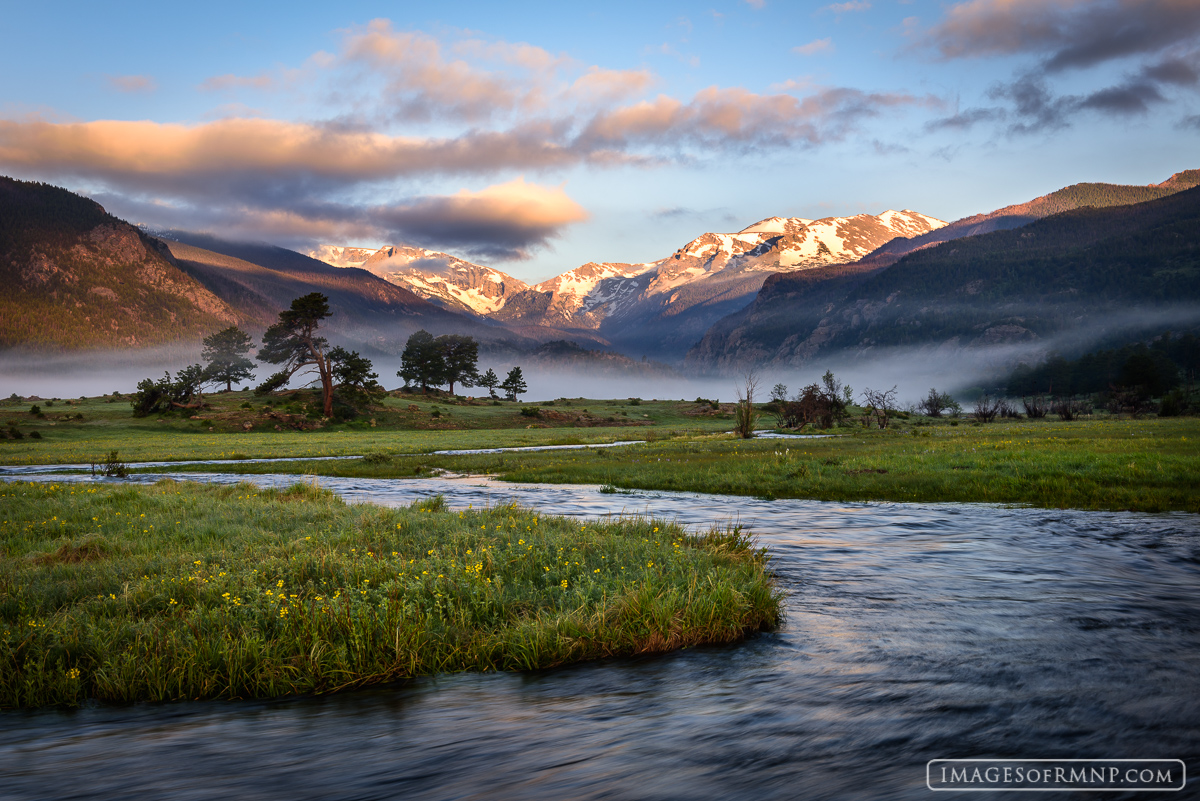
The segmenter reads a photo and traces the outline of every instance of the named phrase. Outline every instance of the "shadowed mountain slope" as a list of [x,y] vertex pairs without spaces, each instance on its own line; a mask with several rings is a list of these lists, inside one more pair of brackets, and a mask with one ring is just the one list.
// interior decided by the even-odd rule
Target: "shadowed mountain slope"
[[58,351],[97,348],[133,348],[163,345],[186,339],[197,340],[216,330],[243,321],[231,306],[184,271],[157,248],[156,241],[108,213],[96,202],[50,185],[0,178],[0,280],[7,291],[0,293],[0,347]]
[[866,256],[863,260],[876,266],[885,266],[894,262],[905,254],[946,241],[1024,226],[1038,219],[1071,210],[1090,206],[1100,208],[1140,203],[1168,196],[1200,185],[1200,170],[1187,170],[1175,174],[1162,183],[1143,186],[1096,183],[1081,183],[1072,185],[1024,203],[1011,205],[986,214],[979,214],[958,220],[936,230],[909,238],[893,239]]
[[1045,218],[1020,228],[956,240],[909,254],[886,268],[862,262],[836,272],[777,274],[767,281],[752,306],[715,324],[688,356],[689,365],[709,369],[737,369],[751,362],[798,366],[833,351],[867,352],[884,347],[972,347],[1045,341],[1062,334],[1110,331],[1117,327],[1155,329],[1166,319],[1178,322],[1200,317],[1200,187],[1148,202],[1107,208],[1080,208]]

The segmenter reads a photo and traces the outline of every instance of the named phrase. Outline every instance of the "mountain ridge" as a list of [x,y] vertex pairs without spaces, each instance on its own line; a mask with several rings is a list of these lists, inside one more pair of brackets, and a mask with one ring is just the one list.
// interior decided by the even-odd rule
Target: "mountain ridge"
[[829,274],[779,273],[767,280],[752,305],[714,324],[684,361],[696,369],[727,370],[753,363],[798,367],[838,350],[863,355],[888,347],[972,348],[995,345],[1037,344],[1071,332],[1082,337],[1087,330],[1136,324],[1140,314],[1148,319],[1160,314],[1200,318],[1200,186],[1141,203],[1099,208],[1088,206],[1051,215],[1024,226],[953,240],[914,251],[885,266],[866,259]]
[[[816,269],[855,260],[898,235],[914,235],[944,226],[944,221],[909,210],[887,212],[818,219],[769,217],[734,233],[705,232],[659,260],[637,263],[588,263],[531,286],[503,273],[441,253],[398,245],[382,248],[362,261],[362,266],[429,299],[461,306],[527,334],[543,329],[660,357],[679,358],[719,317],[748,302],[768,275],[776,271]],[[366,248],[321,244],[310,253],[327,255],[333,263],[347,265],[361,257]],[[399,260],[401,266],[388,270],[384,265]]]

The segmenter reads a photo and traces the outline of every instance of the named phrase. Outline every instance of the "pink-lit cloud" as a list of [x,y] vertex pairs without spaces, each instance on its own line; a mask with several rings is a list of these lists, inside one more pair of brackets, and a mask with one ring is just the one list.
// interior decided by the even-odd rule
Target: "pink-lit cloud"
[[269,75],[247,76],[239,76],[230,74],[209,77],[198,86],[201,91],[226,91],[234,89],[245,88],[264,90],[274,88],[277,82]]
[[835,49],[831,38],[827,37],[826,38],[815,40],[803,45],[797,46],[792,48],[791,52],[801,55],[810,56],[825,52],[831,52]]
[[[222,102],[199,122],[57,120],[46,116],[0,120],[0,169],[27,177],[85,186],[143,221],[181,228],[200,226],[255,237],[394,238],[500,258],[524,258],[586,213],[561,191],[511,180],[514,174],[552,174],[580,166],[598,169],[716,156],[758,148],[812,147],[852,135],[866,120],[892,110],[934,102],[902,93],[870,92],[789,81],[761,94],[737,87],[710,86],[687,99],[651,93],[661,81],[650,69],[607,69],[529,44],[486,39],[475,33],[438,38],[424,32],[398,30],[385,19],[342,31],[333,52],[317,51],[296,68],[277,67],[256,75],[217,74],[198,87],[236,101],[240,92],[291,93],[325,111],[305,121],[274,119],[238,102]],[[445,179],[492,182],[490,189],[442,196],[406,188]],[[798,49],[819,52],[833,45],[820,39]],[[402,199],[381,204],[386,195]]]
[[153,92],[157,87],[157,83],[152,77],[144,75],[128,75],[120,76],[108,75],[106,80],[111,88],[122,93],[146,93]]

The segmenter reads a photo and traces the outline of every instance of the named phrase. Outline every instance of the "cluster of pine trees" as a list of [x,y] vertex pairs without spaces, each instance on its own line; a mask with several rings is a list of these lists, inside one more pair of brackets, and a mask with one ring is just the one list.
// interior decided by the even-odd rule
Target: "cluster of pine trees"
[[402,365],[397,375],[405,379],[406,385],[417,384],[425,393],[432,387],[448,385],[450,394],[454,394],[455,384],[465,387],[479,386],[487,388],[491,397],[496,398],[495,388],[503,389],[509,401],[528,391],[520,366],[513,367],[502,382],[491,367],[481,375],[478,371],[478,343],[471,336],[447,335],[436,337],[422,329],[409,337],[402,355]]
[[[266,330],[256,359],[281,368],[255,388],[256,393],[265,394],[284,388],[298,372],[315,373],[321,385],[324,417],[333,417],[335,395],[343,404],[364,405],[385,394],[369,359],[339,346],[330,348],[328,340],[319,334],[320,325],[331,313],[326,295],[315,292],[293,300],[290,308],[280,313],[278,321]],[[204,386],[221,385],[230,392],[233,384],[253,376],[254,363],[248,356],[252,346],[251,336],[233,325],[203,339],[202,363],[183,368],[173,377],[168,373],[156,381],[148,378],[139,383],[132,401],[135,415],[142,416],[170,409],[196,407],[202,403]],[[396,373],[409,383],[418,383],[423,390],[447,384],[453,395],[455,385],[487,387],[493,399],[498,385],[512,401],[528,390],[519,367],[514,367],[502,383],[491,368],[482,375],[477,372],[478,342],[469,336],[447,335],[435,338],[423,329],[410,337],[402,357],[402,369]]]
[[1012,372],[1006,382],[1007,395],[1014,397],[1041,394],[1069,396],[1108,392],[1117,389],[1138,391],[1148,397],[1162,397],[1180,384],[1194,382],[1200,367],[1200,339],[1190,332],[1179,337],[1167,332],[1150,343],[1135,343],[1119,348],[1096,351],[1071,360],[1057,355],[1036,366],[1021,365]]

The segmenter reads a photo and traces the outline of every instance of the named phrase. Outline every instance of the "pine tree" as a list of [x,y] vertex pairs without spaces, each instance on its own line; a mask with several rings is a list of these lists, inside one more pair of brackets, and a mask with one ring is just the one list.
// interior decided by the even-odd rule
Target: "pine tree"
[[449,392],[453,396],[455,382],[461,383],[463,387],[471,387],[478,378],[477,368],[478,343],[473,337],[459,335],[443,335],[434,340],[441,351],[443,370],[443,378],[449,385]]
[[478,386],[485,387],[489,390],[489,397],[496,398],[495,388],[500,384],[500,380],[494,371],[490,367],[477,381]]
[[500,386],[506,393],[509,400],[516,401],[518,396],[527,392],[527,385],[523,378],[522,372],[520,366],[514,366],[509,372]]
[[355,351],[348,351],[340,347],[336,347],[329,351],[328,357],[332,367],[333,376],[336,382],[335,390],[339,397],[353,403],[365,404],[385,394],[385,389],[377,382],[378,374],[374,372],[372,362]]
[[397,374],[407,382],[417,382],[426,394],[430,385],[437,386],[445,382],[446,366],[442,350],[432,335],[424,330],[419,330],[409,337],[401,357],[402,365]]
[[261,361],[274,364],[282,364],[283,368],[260,385],[257,391],[266,392],[284,386],[298,371],[311,366],[317,370],[322,387],[324,417],[332,417],[332,409],[334,382],[331,364],[327,356],[328,340],[316,335],[321,321],[330,315],[327,296],[315,292],[293,300],[291,308],[280,313],[278,322],[266,330],[258,356]]
[[253,342],[248,334],[234,325],[204,338],[203,342],[202,359],[207,363],[205,367],[205,378],[207,382],[225,383],[227,392],[232,391],[232,382],[245,380],[253,376],[254,362],[246,357]]

